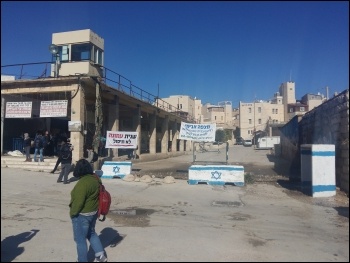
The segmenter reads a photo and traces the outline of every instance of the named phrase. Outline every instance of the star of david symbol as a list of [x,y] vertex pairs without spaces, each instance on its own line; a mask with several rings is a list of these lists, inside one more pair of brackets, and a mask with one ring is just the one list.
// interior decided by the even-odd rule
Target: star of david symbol
[[223,174],[217,171],[214,172],[211,172],[212,176],[210,177],[213,179],[217,179],[215,180],[220,179],[221,179],[221,174]]
[[113,166],[113,171],[115,174],[119,173],[120,167],[116,166],[114,168]]

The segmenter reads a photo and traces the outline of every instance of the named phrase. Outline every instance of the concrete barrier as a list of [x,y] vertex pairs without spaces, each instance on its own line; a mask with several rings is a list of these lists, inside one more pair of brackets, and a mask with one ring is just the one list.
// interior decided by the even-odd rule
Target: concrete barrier
[[105,178],[110,179],[118,177],[120,178],[124,178],[126,175],[131,173],[131,168],[132,164],[131,160],[130,162],[126,161],[122,162],[109,161],[105,161],[102,166],[101,170],[103,171],[103,176],[102,174],[101,178]]
[[314,197],[328,197],[336,195],[335,168],[335,145],[329,144],[302,144],[301,147],[301,181],[303,192],[310,195]]
[[192,185],[204,182],[210,185],[224,185],[230,183],[232,183],[237,186],[244,186],[244,167],[235,165],[193,165],[189,167],[189,177],[188,184]]

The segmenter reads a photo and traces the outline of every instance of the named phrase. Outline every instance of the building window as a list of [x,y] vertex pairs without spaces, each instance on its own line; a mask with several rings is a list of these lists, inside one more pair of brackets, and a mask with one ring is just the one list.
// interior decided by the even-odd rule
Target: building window
[[93,44],[87,43],[83,44],[78,44],[72,45],[72,49],[71,60],[74,61],[80,61],[89,60],[91,59],[91,55],[92,45]]
[[[58,46],[58,50],[59,60],[62,61],[69,61],[69,49],[67,45],[63,45],[65,46]],[[55,62],[56,60],[56,56],[54,55],[52,55],[52,61]]]
[[262,122],[262,120],[260,119],[258,119],[258,124],[261,124]]
[[103,65],[103,51],[95,46],[94,47],[94,63],[98,64],[99,65]]
[[221,120],[223,121],[223,116],[221,116]]
[[300,107],[300,111],[302,112],[306,110],[305,109],[304,107]]
[[214,118],[215,121],[217,119],[215,115]]
[[61,47],[60,60],[63,61],[69,61],[69,49],[67,45]]
[[252,108],[248,108],[249,113],[253,112],[252,111]]
[[293,112],[293,108],[290,108],[289,112],[292,113]]
[[272,109],[272,114],[276,113],[275,112],[275,109]]
[[278,114],[278,109],[275,109],[275,113]]
[[261,113],[261,107],[258,107],[258,113]]
[[252,124],[252,119],[249,119],[249,124]]

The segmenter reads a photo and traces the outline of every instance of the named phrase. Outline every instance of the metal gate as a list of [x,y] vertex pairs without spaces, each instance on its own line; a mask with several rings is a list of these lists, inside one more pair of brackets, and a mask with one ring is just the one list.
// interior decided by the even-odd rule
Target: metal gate
[[228,142],[193,142],[193,164],[227,164],[228,162],[228,152],[229,146]]

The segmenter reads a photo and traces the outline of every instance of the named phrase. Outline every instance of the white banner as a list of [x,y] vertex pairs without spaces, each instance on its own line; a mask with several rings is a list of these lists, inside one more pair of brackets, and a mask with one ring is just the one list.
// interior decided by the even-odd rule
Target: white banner
[[5,118],[31,118],[32,110],[32,101],[28,101],[24,102],[8,102],[6,103],[6,107]]
[[186,140],[201,141],[210,142],[214,142],[215,140],[216,128],[216,124],[196,124],[181,122],[181,126],[180,130],[179,139]]
[[67,116],[67,112],[68,100],[56,100],[52,101],[41,101],[40,112],[40,117],[65,117]]
[[138,136],[138,132],[133,132],[113,131],[107,131],[106,142],[105,148],[110,148],[131,149],[136,149],[138,140],[137,141]]

